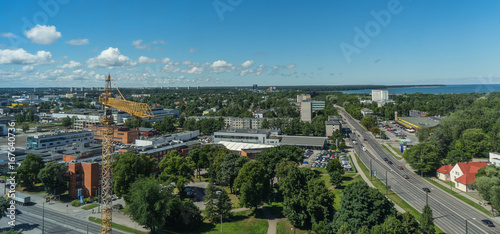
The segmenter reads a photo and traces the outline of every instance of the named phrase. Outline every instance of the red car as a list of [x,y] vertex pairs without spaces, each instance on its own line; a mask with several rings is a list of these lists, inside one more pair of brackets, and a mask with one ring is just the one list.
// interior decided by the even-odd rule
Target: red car
[[403,170],[403,167],[402,166],[398,166],[399,171],[400,170]]
[[0,183],[5,183],[5,180],[4,179],[0,179]]

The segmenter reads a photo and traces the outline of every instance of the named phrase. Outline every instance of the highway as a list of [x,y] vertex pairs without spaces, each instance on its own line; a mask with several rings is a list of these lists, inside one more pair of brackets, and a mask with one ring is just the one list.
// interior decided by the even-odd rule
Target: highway
[[[53,211],[49,209],[45,209],[44,214],[45,218],[44,225],[44,229],[45,233],[89,233],[96,234],[100,233],[100,225],[87,220],[83,220],[64,214]],[[16,206],[23,214],[16,214],[16,226],[20,226],[24,228],[31,229],[35,228],[40,230],[41,234],[42,226],[42,207],[32,205],[30,206]],[[112,233],[127,233],[114,229],[113,229]]]
[[[355,151],[363,163],[370,169],[370,161],[373,169],[377,171],[378,178],[385,182],[387,171],[387,181],[392,190],[421,213],[426,203],[426,194],[422,188],[427,187],[432,191],[428,195],[428,203],[432,210],[434,219],[434,223],[447,233],[466,233],[466,221],[468,233],[500,233],[500,228],[498,223],[494,219],[446,192],[436,187],[419,176],[412,172],[406,169],[404,164],[398,161],[388,152],[373,138],[372,134],[367,132],[364,128],[342,109],[338,108],[339,112],[350,127],[352,132],[357,132],[360,136],[351,133],[352,140],[356,140],[357,144],[353,145]],[[488,227],[480,221],[483,219],[488,219],[493,221],[496,227]],[[387,158],[393,162],[392,166],[382,159]],[[404,170],[399,170],[397,166],[402,166]],[[403,178],[403,175],[408,175],[409,179]],[[367,151],[363,151],[362,146],[366,147]]]

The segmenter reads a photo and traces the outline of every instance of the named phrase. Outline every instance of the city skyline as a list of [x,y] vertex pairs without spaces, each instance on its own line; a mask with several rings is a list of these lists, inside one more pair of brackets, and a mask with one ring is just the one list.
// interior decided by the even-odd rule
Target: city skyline
[[500,84],[499,58],[495,56],[500,50],[495,42],[500,33],[496,26],[499,3],[492,1],[482,5],[461,1],[455,5],[443,2],[401,0],[380,2],[362,1],[319,1],[314,3],[299,1],[188,1],[99,2],[82,2],[63,0],[33,2],[1,1],[0,6],[4,11],[0,18],[5,24],[0,31],[0,81],[7,87],[101,87],[105,76],[110,73],[120,87],[213,86],[292,85],[363,85],[444,84]]

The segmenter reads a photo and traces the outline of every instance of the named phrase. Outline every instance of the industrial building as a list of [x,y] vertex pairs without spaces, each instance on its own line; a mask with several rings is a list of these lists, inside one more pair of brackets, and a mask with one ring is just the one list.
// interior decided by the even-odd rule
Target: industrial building
[[135,140],[135,146],[139,146],[138,147],[142,146],[157,145],[162,144],[173,141],[176,142],[181,142],[190,140],[195,138],[200,135],[200,130],[195,130],[197,131],[187,131],[170,134],[163,135],[159,136],[146,138],[144,137],[139,137],[141,138]]
[[301,136],[281,136],[280,142],[279,145],[294,145],[299,147],[303,149],[325,149],[327,146],[327,137],[321,137]]
[[[73,109],[75,110],[65,112],[55,113],[52,114],[52,118],[56,119],[60,119],[68,117],[75,117],[79,120],[78,124],[80,129],[82,129],[88,125],[95,125],[96,122],[102,121],[103,110],[85,110]],[[153,123],[158,120],[162,120],[166,117],[179,117],[180,113],[178,110],[172,109],[156,109],[152,110],[154,117],[149,119],[143,119]],[[114,110],[112,115],[115,123],[124,123],[126,120],[131,118],[130,114],[126,112],[122,111],[118,111]]]
[[59,146],[71,144],[75,142],[90,142],[94,141],[94,133],[87,131],[80,131],[76,132],[67,132],[61,133],[45,134],[32,136],[27,138],[27,149],[41,149]]
[[159,163],[163,160],[164,156],[170,152],[171,151],[175,150],[182,154],[182,149],[186,149],[189,146],[185,143],[166,142],[166,143],[161,144],[138,147],[137,147],[126,149],[121,149],[117,152],[122,153],[124,153],[130,151],[135,153],[138,155],[144,155],[148,156],[156,161],[156,165],[154,169],[153,168],[153,173],[159,173],[160,169],[159,167]]
[[279,139],[273,136],[279,135],[279,131],[274,131],[267,129],[262,129],[258,130],[252,129],[224,129],[226,130],[221,130],[214,133],[214,143],[218,143],[221,141],[237,142],[248,143],[260,144],[271,145],[276,145],[279,143]]

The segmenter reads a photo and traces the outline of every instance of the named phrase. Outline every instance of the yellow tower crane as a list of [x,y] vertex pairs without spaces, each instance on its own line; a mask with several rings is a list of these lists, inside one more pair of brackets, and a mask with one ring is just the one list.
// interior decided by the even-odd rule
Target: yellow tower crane
[[[104,93],[99,98],[99,102],[102,103],[105,108],[105,112],[102,121],[105,127],[103,131],[102,154],[102,166],[101,185],[102,189],[101,198],[102,203],[101,216],[101,233],[111,233],[112,227],[112,160],[112,156],[114,149],[113,145],[114,125],[113,127],[114,122],[111,108],[115,108],[122,111],[129,113],[132,117],[137,119],[142,118],[152,118],[154,116],[148,104],[127,101],[123,96],[109,74],[105,79],[105,86]],[[112,96],[111,81],[118,91],[122,99],[113,98]]]

